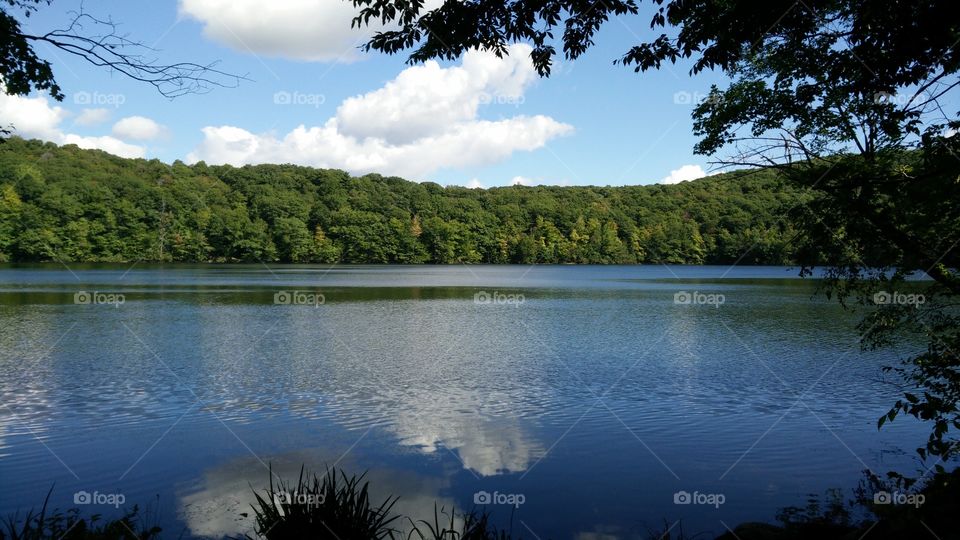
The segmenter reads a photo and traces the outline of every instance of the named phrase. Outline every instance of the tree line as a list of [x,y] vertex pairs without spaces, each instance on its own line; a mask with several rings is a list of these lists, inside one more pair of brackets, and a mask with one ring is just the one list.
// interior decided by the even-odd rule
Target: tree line
[[356,177],[343,171],[290,165],[224,166],[119,158],[106,152],[13,137],[0,144],[0,261],[122,262],[131,261],[345,263],[449,263],[720,264],[788,264],[793,262],[795,229],[785,214],[807,200],[806,194],[769,171],[727,173],[681,184],[610,187],[511,186],[484,190],[417,182],[374,174]]

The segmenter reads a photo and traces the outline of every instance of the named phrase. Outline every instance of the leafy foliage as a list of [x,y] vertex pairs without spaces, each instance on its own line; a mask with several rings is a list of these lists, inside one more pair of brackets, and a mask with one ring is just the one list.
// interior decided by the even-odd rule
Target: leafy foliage
[[[879,422],[880,427],[903,412],[930,423],[928,443],[917,450],[920,457],[947,460],[960,450],[956,432],[960,427],[960,316],[956,304],[960,291],[960,204],[960,138],[953,135],[960,126],[953,103],[958,85],[960,26],[945,2],[858,2],[840,0],[807,4],[786,14],[771,33],[751,43],[739,42],[746,52],[734,52],[724,68],[733,80],[725,90],[717,88],[694,111],[694,130],[701,138],[695,151],[709,155],[730,148],[734,154],[719,161],[734,166],[759,166],[779,171],[790,183],[807,188],[814,198],[792,214],[801,233],[797,255],[807,275],[816,264],[830,267],[824,290],[847,306],[869,306],[859,328],[864,348],[925,344],[925,350],[905,355],[901,364],[888,369],[904,389],[904,395]],[[912,292],[911,278],[924,275],[934,280],[919,303],[878,302],[875,296]],[[684,23],[724,32],[700,20],[700,12]]]
[[508,187],[485,190],[448,187],[376,175],[352,177],[342,171],[283,165],[235,167],[124,159],[96,151],[12,138],[0,147],[0,261],[266,261],[332,263],[597,263],[782,264],[792,261],[794,229],[785,212],[809,199],[803,190],[791,188],[774,173],[732,173],[675,185],[608,187]]
[[7,10],[17,9],[27,17],[37,9],[37,5],[49,4],[50,0],[4,0],[0,5],[5,4],[10,7],[0,7],[0,78],[7,93],[21,95],[29,93],[32,88],[47,91],[57,100],[63,100],[62,91],[55,81],[50,63],[37,56],[28,38],[21,30],[21,25],[17,18]]
[[371,20],[385,23],[396,22],[400,29],[378,32],[364,47],[390,54],[416,47],[410,56],[410,63],[422,62],[432,58],[455,59],[467,49],[476,48],[494,51],[498,56],[505,54],[509,43],[524,41],[533,44],[531,56],[535,67],[541,75],[549,74],[552,60],[556,53],[553,43],[554,33],[562,25],[563,51],[568,58],[575,59],[591,45],[594,33],[612,16],[638,13],[635,0],[609,0],[602,2],[580,0],[564,1],[499,1],[445,2],[435,9],[424,12],[422,0],[352,0],[360,10],[353,22],[354,26],[368,25]]
[[[797,65],[813,67],[828,81],[832,76],[851,83],[852,90],[889,91],[924,79],[932,65],[957,65],[958,24],[950,0],[915,1],[907,0],[746,0],[722,3],[711,0],[653,0],[643,14],[649,18],[649,33],[616,60],[641,72],[683,59],[692,59],[691,73],[712,69],[735,72],[745,60],[771,54],[770,43],[778,43],[777,55],[769,58],[780,65],[779,73],[809,74]],[[566,59],[575,60],[593,46],[601,27],[615,17],[637,15],[643,2],[636,0],[479,0],[467,2],[446,2],[428,11],[421,0],[352,0],[357,12],[352,25],[359,26],[373,22],[393,23],[397,28],[375,33],[364,48],[390,54],[410,50],[410,64],[438,58],[453,59],[469,49],[483,49],[505,54],[510,43],[527,42],[533,46],[530,57],[540,75],[548,75],[559,44]],[[807,85],[796,96],[802,99],[792,102],[794,111],[809,111],[816,88]],[[879,72],[879,66],[897,66],[895,70]],[[808,54],[811,42],[818,54]]]

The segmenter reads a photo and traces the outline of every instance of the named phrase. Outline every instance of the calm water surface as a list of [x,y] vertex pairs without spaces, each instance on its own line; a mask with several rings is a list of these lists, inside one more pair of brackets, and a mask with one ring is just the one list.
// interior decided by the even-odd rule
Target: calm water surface
[[[432,516],[434,503],[471,509],[479,492],[522,496],[522,506],[487,505],[495,519],[528,538],[634,538],[681,518],[686,532],[725,532],[725,524],[772,519],[778,507],[804,504],[807,494],[856,486],[864,469],[916,471],[912,451],[926,431],[905,418],[878,433],[875,420],[889,408],[894,393],[881,379],[880,367],[897,359],[890,353],[860,353],[853,327],[857,317],[814,295],[816,283],[787,268],[668,267],[338,266],[70,266],[0,266],[0,514],[39,505],[53,484],[52,505],[69,507],[77,491],[123,494],[127,505],[151,503],[168,537],[219,537],[249,531],[250,487],[268,482],[267,463],[283,474],[335,464],[354,472],[368,471],[375,493],[401,495],[397,509],[418,519]],[[679,491],[723,495],[722,506],[673,503]],[[91,506],[89,510],[111,515],[111,506]]]

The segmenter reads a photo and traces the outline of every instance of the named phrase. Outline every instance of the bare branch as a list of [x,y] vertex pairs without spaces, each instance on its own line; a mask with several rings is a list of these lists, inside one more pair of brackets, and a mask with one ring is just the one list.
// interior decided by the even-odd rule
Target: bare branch
[[[51,31],[41,35],[20,34],[24,39],[48,44],[97,66],[116,71],[132,79],[153,85],[163,96],[173,98],[188,94],[205,93],[214,87],[236,88],[242,80],[251,80],[244,76],[236,75],[217,69],[218,62],[203,64],[188,62],[167,64],[147,56],[154,49],[117,32],[117,24],[109,19],[104,20],[83,12],[82,7],[80,12],[72,12],[72,19],[66,28]],[[85,26],[93,27],[93,32],[85,32]]]

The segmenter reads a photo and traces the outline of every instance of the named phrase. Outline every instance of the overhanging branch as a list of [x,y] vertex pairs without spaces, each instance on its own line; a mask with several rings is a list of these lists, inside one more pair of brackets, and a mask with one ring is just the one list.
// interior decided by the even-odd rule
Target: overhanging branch
[[[100,19],[81,11],[73,13],[73,18],[67,28],[51,31],[41,35],[21,34],[23,38],[36,43],[45,43],[97,66],[114,70],[131,79],[151,84],[165,97],[173,98],[192,93],[204,93],[215,87],[225,87],[230,88],[238,86],[241,80],[250,80],[245,76],[228,73],[217,68],[218,62],[203,64],[184,62],[166,64],[143,54],[156,49],[117,33],[117,25],[113,21]],[[85,25],[94,26],[100,33],[83,33]]]

